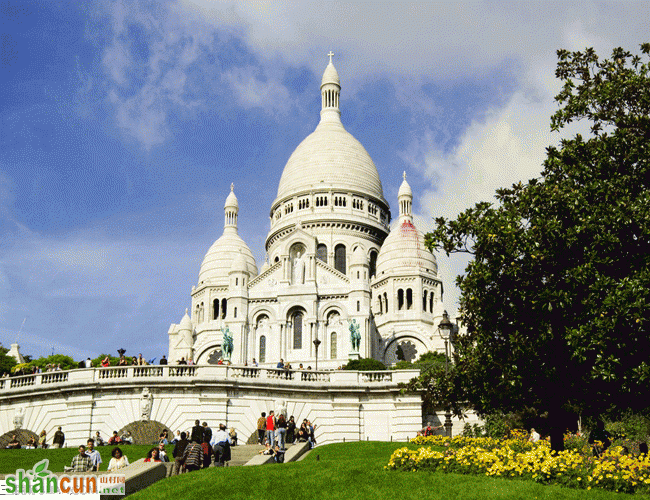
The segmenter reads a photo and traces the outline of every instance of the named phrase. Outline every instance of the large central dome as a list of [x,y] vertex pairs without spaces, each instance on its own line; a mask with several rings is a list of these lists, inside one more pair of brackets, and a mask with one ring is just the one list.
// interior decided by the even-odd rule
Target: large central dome
[[315,131],[302,141],[290,157],[284,169],[279,184],[276,202],[303,192],[324,189],[331,189],[369,196],[385,203],[382,186],[377,169],[370,156],[360,142],[347,132],[340,121],[339,100],[340,87],[338,74],[331,61],[325,69],[321,86],[322,103],[321,120]]

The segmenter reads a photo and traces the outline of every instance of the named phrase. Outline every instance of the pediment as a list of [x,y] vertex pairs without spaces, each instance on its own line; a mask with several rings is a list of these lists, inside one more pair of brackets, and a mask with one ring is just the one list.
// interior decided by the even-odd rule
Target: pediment
[[259,275],[249,283],[249,291],[252,292],[263,289],[273,288],[277,286],[282,278],[283,273],[282,268],[282,262],[278,262]]
[[350,279],[345,275],[334,268],[326,264],[319,260],[317,260],[316,273],[316,281],[319,286],[342,285],[347,285],[350,283]]

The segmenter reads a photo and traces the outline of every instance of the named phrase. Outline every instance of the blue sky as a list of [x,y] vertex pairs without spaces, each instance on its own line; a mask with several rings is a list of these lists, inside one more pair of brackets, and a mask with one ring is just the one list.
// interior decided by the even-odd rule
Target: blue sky
[[[240,205],[239,230],[261,266],[270,209],[283,168],[292,151],[318,124],[320,105],[319,82],[331,49],[342,81],[341,109],[344,126],[365,146],[376,164],[393,211],[403,169],[413,189],[420,228],[426,230],[433,216],[451,216],[478,201],[491,199],[494,189],[539,175],[545,147],[560,140],[548,128],[558,86],[554,78],[555,50],[594,47],[604,56],[616,45],[634,50],[649,38],[650,12],[647,2],[348,2],[106,2],[2,2],[0,15],[2,21],[0,103],[0,340],[6,346],[18,340],[22,352],[38,356],[56,351],[79,359],[120,348],[152,358],[167,352],[167,328],[181,319],[205,252],[223,230],[223,203],[233,181]],[[464,260],[438,257],[449,311],[456,311],[454,277],[464,268]]]

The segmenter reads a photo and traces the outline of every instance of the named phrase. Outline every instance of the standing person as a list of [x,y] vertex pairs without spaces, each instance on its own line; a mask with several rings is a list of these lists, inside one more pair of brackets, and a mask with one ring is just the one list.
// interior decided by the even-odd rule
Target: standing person
[[258,441],[260,445],[264,445],[264,441],[266,426],[266,413],[262,411],[261,416],[258,420],[257,424],[258,434]]
[[[63,432],[62,431],[62,427],[59,426],[57,430],[54,435],[53,442],[53,447],[56,448],[62,448],[64,444],[65,440],[65,436]],[[85,446],[84,448],[84,453],[85,451]]]
[[600,419],[597,421],[597,425],[595,429],[591,431],[588,441],[592,446],[594,456],[599,457],[603,451],[605,451],[611,444],[611,436],[609,432],[605,429],[604,422]]
[[188,444],[187,436],[185,432],[182,432],[178,441],[175,446],[172,454],[175,459],[172,475],[178,475],[183,465],[183,460],[184,452]]
[[90,458],[86,453],[86,449],[84,445],[80,445],[78,450],[79,454],[74,456],[71,463],[72,472],[86,472],[92,470],[93,466],[92,462]]
[[203,450],[201,444],[192,440],[186,447],[183,454],[183,462],[187,471],[192,471],[200,469],[203,462]]
[[287,422],[283,414],[281,412],[277,420],[277,441],[280,449],[285,451],[286,432],[287,434]]
[[191,434],[190,441],[192,441],[199,444],[203,443],[204,430],[202,426],[200,425],[200,421],[197,419],[193,428],[192,429]]
[[168,365],[168,361],[165,356],[166,355],[162,355],[162,357],[159,362],[160,365]]
[[290,444],[294,444],[295,438],[296,426],[294,416],[290,416],[289,420],[287,423],[287,425],[286,442]]
[[275,411],[271,410],[266,418],[266,435],[267,441],[272,449],[274,444],[275,434],[275,425],[276,421],[275,420],[274,412]]
[[204,421],[202,425],[203,425],[203,442],[205,442],[210,443],[212,439],[212,429],[208,426],[207,422]]
[[214,450],[215,458],[215,465],[218,467],[223,467],[226,462],[231,460],[231,442],[225,424],[221,423],[217,432],[215,432],[212,442],[212,446]]
[[90,458],[92,465],[92,471],[99,471],[99,466],[102,462],[100,452],[94,449],[94,444],[95,444],[93,439],[88,439],[87,444],[86,455]]
[[46,430],[44,429],[39,436],[38,445],[43,449],[47,448],[46,439],[47,439]]

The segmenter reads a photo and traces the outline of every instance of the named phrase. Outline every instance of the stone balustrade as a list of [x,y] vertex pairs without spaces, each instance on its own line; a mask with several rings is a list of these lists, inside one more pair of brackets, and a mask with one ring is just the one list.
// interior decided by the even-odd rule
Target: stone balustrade
[[405,383],[418,374],[418,370],[378,371],[365,372],[340,370],[334,371],[291,370],[233,365],[195,365],[191,366],[179,365],[149,365],[137,366],[79,369],[66,371],[48,372],[0,379],[0,393],[20,392],[26,389],[34,390],[40,386],[47,389],[58,386],[85,385],[93,384],[106,385],[128,381],[134,382],[155,380],[159,382],[174,381],[209,380],[226,382],[231,381],[244,382],[249,381],[307,386],[316,384],[338,386],[373,386],[377,385]]

